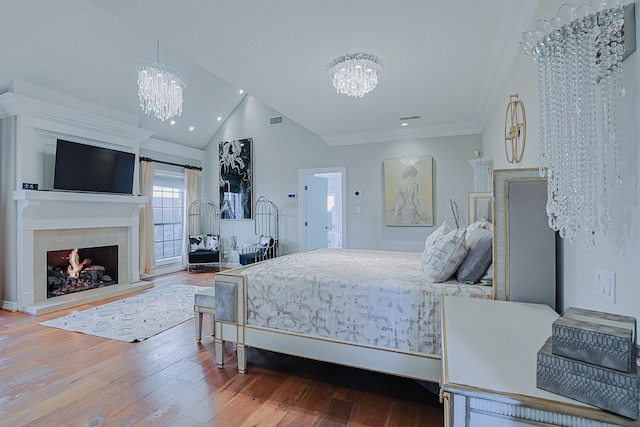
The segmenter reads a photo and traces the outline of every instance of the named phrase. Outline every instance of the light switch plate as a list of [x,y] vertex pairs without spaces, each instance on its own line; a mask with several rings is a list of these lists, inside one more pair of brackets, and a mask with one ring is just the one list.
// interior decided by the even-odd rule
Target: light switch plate
[[616,273],[599,267],[596,267],[595,272],[595,286],[594,290],[597,295],[605,299],[614,304],[615,304],[616,284]]

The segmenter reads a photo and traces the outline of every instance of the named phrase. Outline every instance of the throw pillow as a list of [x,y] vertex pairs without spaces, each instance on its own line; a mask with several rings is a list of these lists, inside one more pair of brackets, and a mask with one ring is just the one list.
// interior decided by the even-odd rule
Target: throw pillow
[[213,251],[217,251],[219,246],[219,236],[215,235],[208,234],[206,237],[206,242],[205,246],[207,250]]
[[204,250],[205,248],[205,244],[203,240],[203,236],[201,235],[191,235],[189,236],[190,248],[190,252],[194,252],[198,250]]
[[441,237],[433,242],[426,251],[422,267],[425,280],[430,283],[436,283],[443,282],[452,277],[464,259],[468,249],[466,242],[466,229],[456,229]]
[[487,270],[483,276],[482,275],[481,281],[493,281],[493,263],[491,263],[487,269]]
[[493,224],[485,219],[486,218],[483,218],[473,223],[472,223],[466,227],[467,231],[467,239],[475,230],[480,229],[493,230]]
[[492,262],[492,254],[493,232],[483,228],[479,228],[467,236],[466,241],[469,247],[468,253],[456,272],[456,278],[459,282],[469,284],[475,284],[480,282]]
[[448,234],[451,230],[446,223],[446,221],[444,221],[441,226],[440,226],[425,238],[425,247],[421,259],[421,265],[425,265],[425,259],[428,248],[432,245],[434,241]]
[[269,247],[271,240],[271,238],[267,236],[261,236],[258,244],[261,248],[265,248]]

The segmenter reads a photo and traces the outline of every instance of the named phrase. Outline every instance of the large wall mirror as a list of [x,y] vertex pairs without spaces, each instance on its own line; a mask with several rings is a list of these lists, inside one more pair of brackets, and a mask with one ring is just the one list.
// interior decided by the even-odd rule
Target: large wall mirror
[[494,170],[494,250],[493,254],[494,272],[494,290],[496,299],[546,304],[556,310],[556,233],[549,227],[546,210],[547,192],[546,178],[540,177],[538,169],[514,169]]

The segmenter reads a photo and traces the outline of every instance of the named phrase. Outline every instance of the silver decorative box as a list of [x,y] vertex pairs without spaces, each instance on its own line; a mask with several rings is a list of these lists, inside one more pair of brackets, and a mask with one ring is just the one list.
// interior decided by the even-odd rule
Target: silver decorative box
[[552,325],[552,353],[557,355],[579,360],[592,364],[629,373],[637,372],[636,361],[636,319],[632,317],[576,308],[568,308]]
[[556,355],[551,352],[552,338],[549,338],[537,354],[537,367],[536,384],[538,388],[554,393],[633,419],[640,419],[640,377],[635,373],[625,373]]

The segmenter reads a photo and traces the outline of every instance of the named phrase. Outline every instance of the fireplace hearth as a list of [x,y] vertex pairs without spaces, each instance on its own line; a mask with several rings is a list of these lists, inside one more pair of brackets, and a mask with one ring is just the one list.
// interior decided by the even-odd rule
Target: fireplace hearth
[[78,292],[118,284],[118,245],[97,247],[48,251],[47,256],[47,298],[55,297]]

